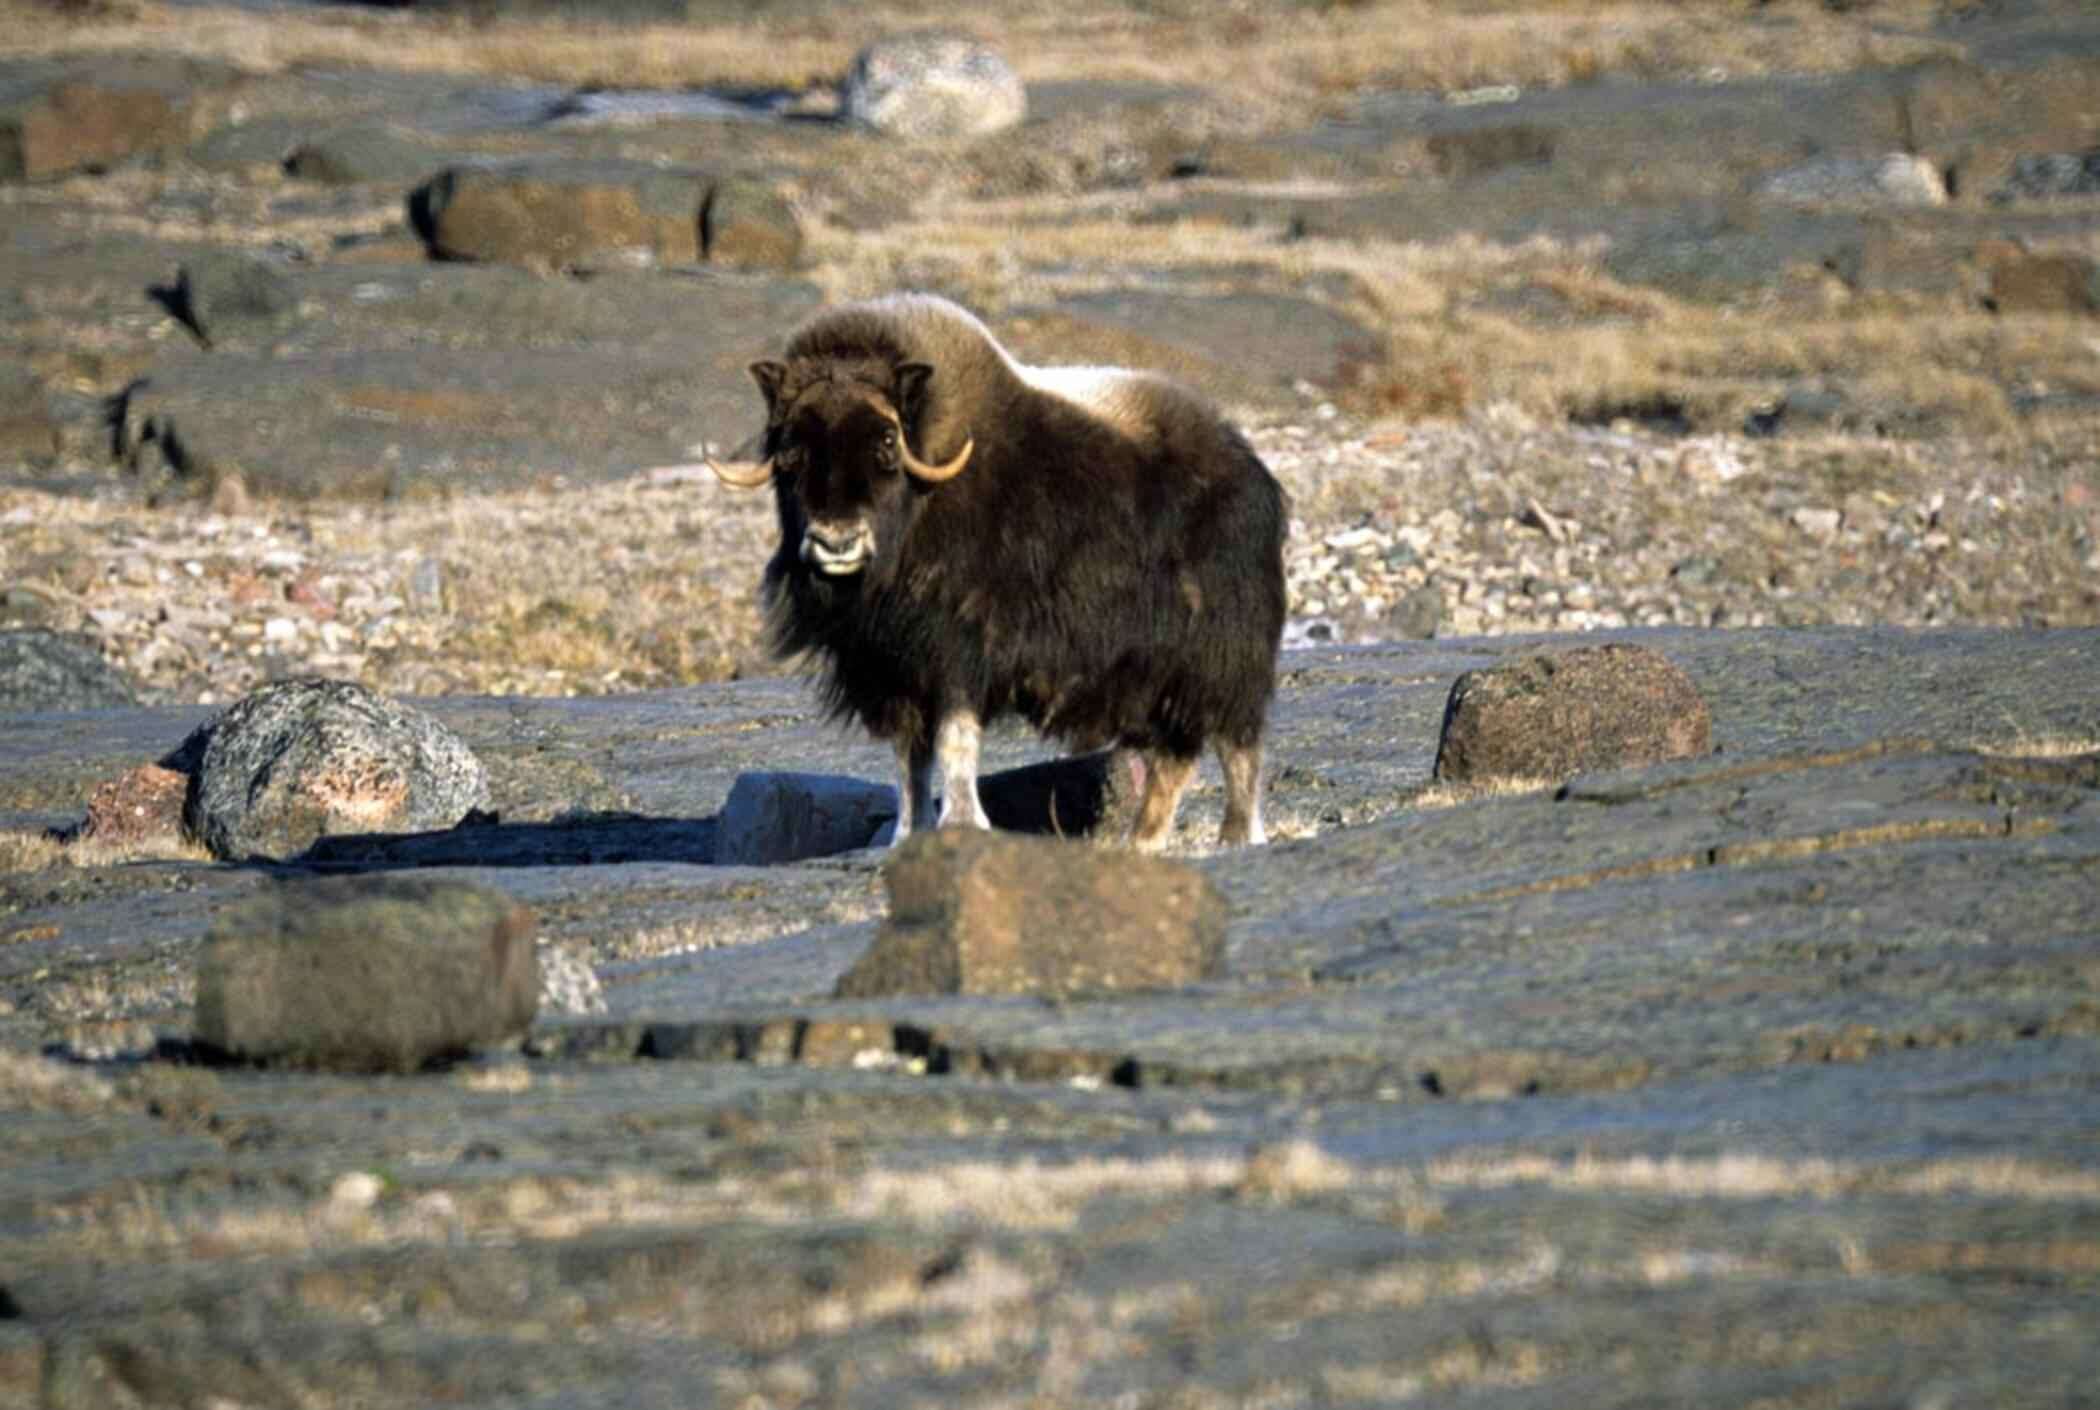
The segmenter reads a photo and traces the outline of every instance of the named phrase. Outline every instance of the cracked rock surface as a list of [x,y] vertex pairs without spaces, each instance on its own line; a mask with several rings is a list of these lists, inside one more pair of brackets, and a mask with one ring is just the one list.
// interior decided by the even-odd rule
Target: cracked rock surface
[[[830,997],[883,920],[878,853],[763,867],[712,865],[713,821],[739,773],[786,764],[880,781],[888,751],[824,725],[801,682],[771,680],[590,700],[426,701],[488,763],[498,821],[443,833],[335,838],[311,859],[328,870],[473,883],[529,908],[548,940],[593,960],[608,1012],[540,1019],[524,1051],[398,1078],[183,1067],[196,950],[215,913],[278,882],[263,870],[176,859],[0,875],[0,1191],[0,1405],[187,1404],[208,1393],[255,1404],[565,1406],[1094,1402],[1365,1404],[1463,1394],[1469,1403],[1635,1405],[1686,1393],[1724,1402],[2073,1404],[2100,1376],[2090,1325],[2100,1249],[2100,632],[1822,630],[1622,633],[1680,666],[1711,706],[1714,753],[1521,793],[1430,784],[1438,718],[1454,679],[1567,639],[1482,639],[1288,653],[1273,726],[1270,846],[1208,853],[1223,790],[1206,768],[1171,849],[1226,899],[1223,972],[1179,989],[1101,997]],[[7,730],[0,799],[13,824],[76,813],[92,780],[176,741],[202,711],[148,708],[48,717]],[[988,769],[1042,757],[1031,739],[993,734]]]

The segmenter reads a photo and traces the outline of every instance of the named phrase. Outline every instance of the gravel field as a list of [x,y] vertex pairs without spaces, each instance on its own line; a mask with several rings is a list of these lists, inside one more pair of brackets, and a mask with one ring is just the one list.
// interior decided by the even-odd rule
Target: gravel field
[[[1293,496],[1288,643],[1366,641],[1655,625],[2067,625],[2100,622],[2100,491],[2092,446],[2041,439],[2009,444],[1660,436],[1633,425],[1569,428],[1493,406],[1462,421],[1368,427],[1319,404],[1300,420],[1256,427],[1255,443]],[[386,506],[220,504],[215,508],[150,508],[122,497],[0,494],[0,602],[9,621],[87,630],[156,701],[228,702],[265,680],[310,672],[350,678],[394,694],[600,694],[777,671],[763,649],[754,585],[774,537],[769,499],[724,492],[700,466],[670,466],[644,478],[599,488]]]

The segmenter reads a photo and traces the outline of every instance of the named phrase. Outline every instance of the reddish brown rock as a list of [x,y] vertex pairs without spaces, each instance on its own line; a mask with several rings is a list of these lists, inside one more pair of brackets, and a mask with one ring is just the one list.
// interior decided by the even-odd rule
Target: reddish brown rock
[[800,260],[804,242],[803,231],[792,207],[772,186],[757,180],[738,178],[719,182],[708,195],[702,217],[703,253],[708,263],[747,268],[790,269]]
[[1645,647],[1615,643],[1530,656],[1490,669],[1465,673],[1455,683],[1447,701],[1435,768],[1437,779],[1461,782],[1500,777],[1562,779],[1579,773],[1643,765],[1708,753],[1712,746],[1710,709],[1688,676],[1668,659]]
[[121,58],[50,71],[46,83],[26,85],[13,100],[0,107],[0,180],[42,180],[78,171],[103,169],[135,155],[184,147],[203,133],[225,110],[224,98],[238,77],[225,66],[144,58]]
[[1207,878],[1184,864],[1084,844],[976,830],[950,829],[912,835],[884,872],[891,899],[889,922],[836,988],[840,997],[946,993],[1064,995],[1183,986],[1221,974],[1226,906]]
[[151,840],[172,840],[181,836],[188,775],[156,764],[145,764],[97,786],[90,797],[86,819],[80,830],[79,836],[107,846],[130,847]]
[[433,257],[508,263],[544,270],[561,270],[594,264],[693,264],[700,259],[701,213],[710,186],[703,176],[633,163],[541,161],[498,167],[455,166],[440,172],[411,196],[411,211]]
[[2008,241],[1990,241],[1978,247],[1975,258],[1988,277],[1985,305],[1995,312],[2091,315],[2100,311],[2100,265],[2080,254],[2030,252]]

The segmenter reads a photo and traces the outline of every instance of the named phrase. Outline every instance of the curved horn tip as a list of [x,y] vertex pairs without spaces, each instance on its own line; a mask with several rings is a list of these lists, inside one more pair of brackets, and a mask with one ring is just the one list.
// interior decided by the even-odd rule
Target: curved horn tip
[[974,438],[967,439],[958,453],[947,463],[936,465],[929,465],[920,461],[906,450],[905,455],[906,468],[916,477],[926,482],[937,483],[952,479],[964,469],[974,449]]
[[725,486],[740,489],[757,488],[769,482],[773,473],[773,461],[769,458],[762,461],[719,461],[711,457],[703,457],[703,462]]

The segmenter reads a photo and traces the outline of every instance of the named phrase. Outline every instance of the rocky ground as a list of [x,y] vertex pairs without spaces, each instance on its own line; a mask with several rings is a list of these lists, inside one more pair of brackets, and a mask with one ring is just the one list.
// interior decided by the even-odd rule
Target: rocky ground
[[[832,999],[886,909],[867,854],[763,868],[707,865],[706,828],[738,774],[780,762],[881,779],[886,751],[823,726],[797,683],[765,680],[581,700],[451,699],[428,704],[486,762],[501,824],[400,840],[341,838],[334,867],[484,887],[532,910],[547,938],[593,957],[608,1014],[542,1016],[526,1051],[395,1079],[206,1069],[122,1056],[187,1036],[199,937],[281,874],[184,858],[0,874],[0,1154],[11,1217],[0,1231],[0,1405],[469,1405],[1366,1404],[1458,1396],[1488,1405],[2089,1403],[2100,1193],[2094,1163],[2100,979],[2092,933],[2100,637],[2090,630],[1818,628],[1634,633],[1682,667],[1711,706],[1716,755],[1504,796],[1428,790],[1429,761],[1452,680],[1542,643],[1514,638],[1293,651],[1274,718],[1271,846],[1205,857],[1221,790],[1201,780],[1178,849],[1227,902],[1221,977],[1163,993]],[[25,719],[0,748],[0,801],[17,821],[64,815],[85,784],[168,746],[205,712],[189,706]],[[1033,757],[1030,740],[997,737],[993,766]]]
[[[2100,1217],[2096,802],[2100,794],[2100,23],[2079,3],[1465,4],[940,6],[625,0],[580,20],[558,2],[372,5],[0,1],[0,625],[70,631],[122,675],[0,716],[0,1406],[1149,1406],[2094,1404]],[[837,996],[889,910],[879,854],[718,865],[716,845],[736,780],[769,769],[887,781],[888,750],[830,725],[762,648],[752,595],[771,515],[694,464],[753,429],[748,363],[822,302],[902,286],[962,298],[1025,358],[1169,369],[1223,402],[1291,492],[1290,622],[1269,751],[1271,846],[1219,853],[1220,781],[1206,764],[1168,853],[1223,904],[1209,977],[1165,992]],[[504,958],[536,928],[547,1004],[521,1047],[394,1078],[192,1064],[206,935],[314,870],[502,898]],[[326,838],[290,864],[220,862],[181,838],[60,842],[104,789],[264,682],[313,672],[400,696],[471,749],[489,812],[444,832]],[[1461,674],[1605,639],[1659,650],[1710,706],[1713,753],[1637,769],[1454,787],[1431,778],[1445,704]],[[843,125],[842,76],[866,39],[957,18],[1013,61],[1030,118],[1001,133],[907,138]],[[1040,760],[1036,740],[995,730],[987,768]]]

